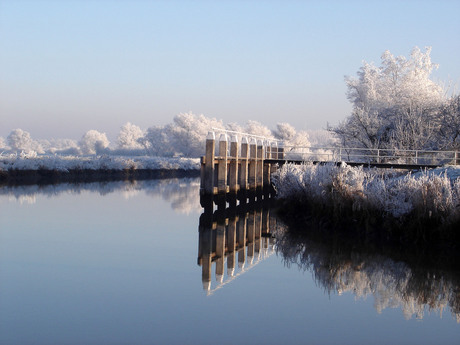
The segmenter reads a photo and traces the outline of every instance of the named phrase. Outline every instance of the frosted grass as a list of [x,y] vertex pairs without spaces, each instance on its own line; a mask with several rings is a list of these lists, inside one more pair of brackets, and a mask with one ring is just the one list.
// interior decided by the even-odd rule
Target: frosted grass
[[452,220],[459,217],[460,209],[460,168],[452,166],[400,176],[395,176],[394,171],[386,172],[375,169],[365,169],[361,167],[352,167],[345,164],[337,166],[331,164],[323,165],[306,164],[302,165],[285,165],[273,175],[273,180],[279,199],[306,200],[327,205],[350,204],[353,211],[376,210],[392,217],[399,218],[414,212],[430,218],[437,217],[445,221]]

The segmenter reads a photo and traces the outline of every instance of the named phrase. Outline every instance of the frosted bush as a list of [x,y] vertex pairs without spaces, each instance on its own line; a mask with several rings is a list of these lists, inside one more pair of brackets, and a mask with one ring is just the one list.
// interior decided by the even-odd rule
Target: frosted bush
[[279,199],[296,199],[300,198],[326,204],[331,201],[339,205],[345,202],[350,202],[354,210],[366,209],[379,211],[397,218],[408,214],[414,211],[426,217],[435,217],[445,220],[457,216],[460,211],[460,178],[456,177],[452,179],[446,174],[431,174],[427,172],[415,175],[408,174],[404,177],[394,178],[383,175],[379,176],[375,170],[365,170],[361,167],[357,168],[344,165],[337,167],[331,164],[323,165],[306,164],[301,166],[289,165],[284,166],[272,177]]
[[30,133],[21,129],[16,129],[11,131],[7,138],[7,143],[13,151],[20,152],[25,151],[23,152],[28,152],[35,151],[39,153],[44,153],[42,146],[36,141],[32,139]]
[[139,140],[145,135],[141,128],[128,122],[122,126],[120,130],[119,134],[117,138],[117,142],[120,149],[138,149],[143,147]]
[[105,149],[109,146],[109,141],[105,133],[102,133],[96,130],[90,130],[84,134],[80,141],[80,148],[83,154],[99,154],[103,153]]

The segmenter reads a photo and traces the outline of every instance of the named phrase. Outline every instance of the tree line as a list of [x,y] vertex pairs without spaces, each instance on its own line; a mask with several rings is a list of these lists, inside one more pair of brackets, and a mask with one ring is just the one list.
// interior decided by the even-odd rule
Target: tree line
[[288,123],[278,123],[275,129],[271,130],[259,122],[249,121],[244,125],[233,123],[224,124],[222,120],[192,113],[182,113],[175,116],[172,122],[164,126],[153,126],[145,130],[129,122],[121,127],[116,143],[111,145],[105,133],[94,130],[87,131],[79,141],[68,139],[34,140],[28,132],[21,129],[14,129],[6,139],[0,138],[0,152],[27,152],[80,155],[109,154],[198,157],[203,154],[205,137],[208,131],[213,127],[279,139],[285,141],[286,145],[299,146],[322,145],[327,146],[338,145],[345,147],[372,149],[413,150],[458,150],[460,146],[460,95],[449,95],[448,89],[440,83],[432,80],[432,73],[439,66],[431,61],[431,48],[428,47],[423,51],[415,47],[408,58],[401,56],[396,57],[387,50],[382,54],[380,67],[365,61],[355,77],[345,77],[347,88],[347,97],[352,105],[352,112],[338,125],[327,128],[330,135],[320,131],[297,130]]

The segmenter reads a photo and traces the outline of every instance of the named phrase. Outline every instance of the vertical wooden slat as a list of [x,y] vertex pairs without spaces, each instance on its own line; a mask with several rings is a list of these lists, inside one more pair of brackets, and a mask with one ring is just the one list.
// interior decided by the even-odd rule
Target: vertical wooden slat
[[225,133],[220,136],[219,143],[219,148],[218,171],[218,190],[219,194],[225,194],[227,191],[227,171],[228,149],[228,145],[227,136]]
[[237,193],[238,189],[238,139],[236,135],[235,135],[231,137],[230,149],[229,180],[229,192],[232,193]]
[[209,132],[206,139],[206,147],[204,169],[203,176],[203,180],[201,184],[206,194],[213,194],[214,190],[214,174],[215,152],[215,132]]

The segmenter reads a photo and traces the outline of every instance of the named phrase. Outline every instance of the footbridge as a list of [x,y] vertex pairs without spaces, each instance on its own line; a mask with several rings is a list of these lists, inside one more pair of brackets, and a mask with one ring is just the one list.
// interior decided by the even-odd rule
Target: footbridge
[[244,133],[218,129],[214,129],[208,133],[206,140],[206,153],[201,159],[201,186],[200,191],[203,207],[208,204],[207,199],[216,200],[213,196],[226,196],[220,202],[231,202],[235,200],[261,200],[272,195],[271,174],[284,164],[304,164],[308,162],[315,164],[323,164],[330,163],[339,165],[345,163],[351,166],[360,166],[397,169],[411,169],[433,168],[445,165],[460,165],[460,151],[437,151],[386,149],[373,149],[342,147],[302,147],[285,145],[284,141]]

